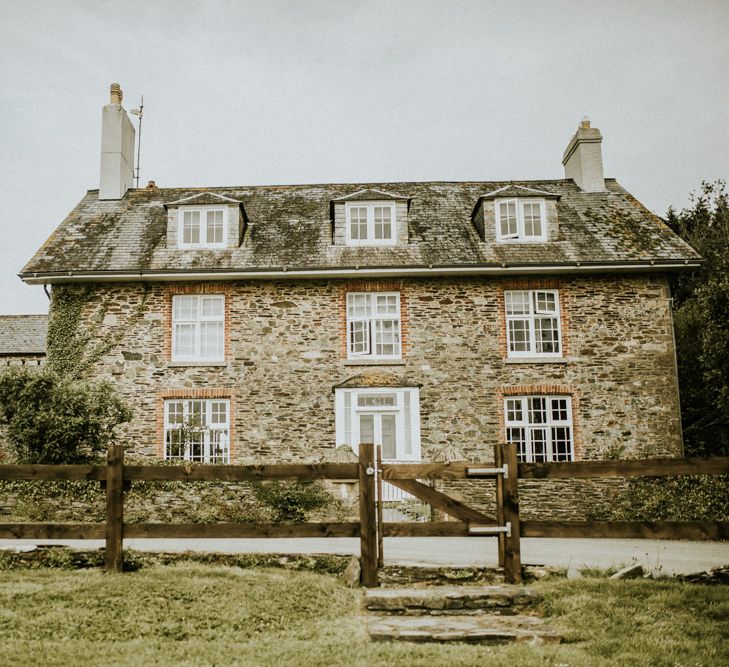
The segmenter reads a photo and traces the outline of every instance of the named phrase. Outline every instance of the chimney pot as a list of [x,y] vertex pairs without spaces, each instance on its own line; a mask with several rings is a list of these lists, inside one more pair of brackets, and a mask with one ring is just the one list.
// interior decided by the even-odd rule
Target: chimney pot
[[156,184],[154,180],[150,180],[147,185],[147,190],[157,190],[157,188]]
[[581,120],[580,127],[580,128],[585,129],[589,129],[590,127],[590,121],[589,117],[585,116],[583,116]]
[[123,98],[123,93],[119,83],[112,83],[110,87],[110,104],[117,104],[121,105]]

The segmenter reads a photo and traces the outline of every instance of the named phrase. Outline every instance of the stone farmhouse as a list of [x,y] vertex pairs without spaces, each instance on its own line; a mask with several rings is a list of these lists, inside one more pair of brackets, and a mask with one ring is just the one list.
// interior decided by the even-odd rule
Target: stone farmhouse
[[586,459],[681,456],[682,442],[668,273],[697,267],[700,257],[602,169],[601,132],[584,119],[563,154],[564,178],[534,181],[424,182],[165,188],[133,188],[134,129],[122,104],[121,89],[113,84],[110,103],[103,110],[100,188],[89,191],[19,274],[26,283],[51,285],[51,339],[48,359],[67,354],[69,363],[114,382],[136,412],[124,436],[132,450],[165,459],[210,462],[279,462],[325,460],[360,442],[375,441],[389,461],[427,461],[451,456],[489,461],[496,441],[515,441],[523,461],[570,461]]
[[19,366],[37,367],[45,364],[46,354],[46,342],[48,323],[48,315],[0,315],[0,367]]

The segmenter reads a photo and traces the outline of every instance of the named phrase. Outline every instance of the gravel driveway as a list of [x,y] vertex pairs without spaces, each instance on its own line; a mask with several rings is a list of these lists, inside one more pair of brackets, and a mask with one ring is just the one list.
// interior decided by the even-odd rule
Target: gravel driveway
[[[729,565],[729,542],[700,542],[657,540],[608,539],[574,539],[522,538],[522,563],[578,569],[587,567],[604,568],[638,562],[648,571],[658,574],[691,574]],[[187,551],[233,553],[310,553],[359,554],[359,540],[355,538],[273,539],[129,539],[124,541],[125,547],[145,551]],[[497,560],[495,538],[385,538],[384,549],[386,563],[461,567],[495,565]],[[104,543],[100,540],[0,540],[0,548],[21,548],[36,544],[64,544],[77,549],[91,549],[103,547]]]

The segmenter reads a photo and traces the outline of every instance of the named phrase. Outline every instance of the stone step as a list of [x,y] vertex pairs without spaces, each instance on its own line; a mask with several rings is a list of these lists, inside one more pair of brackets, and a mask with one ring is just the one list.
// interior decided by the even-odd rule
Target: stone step
[[370,638],[375,641],[442,642],[495,643],[518,642],[543,643],[558,643],[562,640],[559,632],[554,628],[546,624],[543,619],[535,616],[468,615],[464,616],[397,616],[372,614],[367,617],[367,627]]
[[396,614],[464,614],[475,613],[486,610],[494,614],[514,614],[538,602],[542,597],[528,587],[503,585],[457,586],[440,586],[428,588],[374,588],[365,590],[365,606],[368,610]]
[[395,587],[458,585],[474,585],[504,583],[503,569],[495,567],[472,568],[431,567],[407,565],[387,565],[379,571],[379,581],[382,586]]

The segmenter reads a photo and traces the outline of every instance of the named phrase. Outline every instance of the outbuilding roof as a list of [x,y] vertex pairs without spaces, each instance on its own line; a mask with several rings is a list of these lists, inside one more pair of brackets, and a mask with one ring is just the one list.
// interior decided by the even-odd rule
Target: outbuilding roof
[[48,326],[48,315],[0,315],[0,356],[17,355],[44,355],[46,351],[46,342]]
[[[121,200],[99,200],[98,191],[91,189],[21,271],[21,278],[34,283],[123,276],[141,281],[155,275],[215,274],[220,275],[289,272],[332,274],[368,270],[406,271],[491,270],[548,267],[555,271],[620,266],[640,266],[648,270],[699,262],[699,255],[613,179],[605,179],[606,193],[586,193],[571,180],[488,182],[428,182],[136,189],[128,191]],[[559,228],[558,240],[540,243],[503,244],[481,241],[470,216],[480,198],[495,192],[528,192],[524,188],[556,197]],[[376,191],[379,197],[408,198],[408,244],[379,247],[351,247],[333,244],[332,202],[345,202]],[[220,250],[167,248],[167,206],[206,201],[225,202],[241,202],[251,226],[239,247]]]

